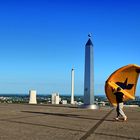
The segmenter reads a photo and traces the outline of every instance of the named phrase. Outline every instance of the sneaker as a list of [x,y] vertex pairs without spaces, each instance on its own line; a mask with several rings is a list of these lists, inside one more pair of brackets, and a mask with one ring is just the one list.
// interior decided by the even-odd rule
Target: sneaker
[[120,119],[117,117],[114,119],[117,121]]
[[127,117],[124,117],[124,121],[128,120],[127,119]]

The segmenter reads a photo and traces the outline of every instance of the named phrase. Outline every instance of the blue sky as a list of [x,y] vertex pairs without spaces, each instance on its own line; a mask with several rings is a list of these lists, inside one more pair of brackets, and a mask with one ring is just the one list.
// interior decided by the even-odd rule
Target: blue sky
[[[104,95],[104,84],[109,75],[117,69],[128,64],[135,64],[140,65],[139,57],[140,51],[140,4],[139,0],[83,0],[40,0],[33,0],[16,1],[0,0],[0,62],[1,66],[0,73],[0,93],[27,93],[31,89],[36,89],[38,94],[50,94],[53,92],[59,92],[60,94],[65,94],[70,95],[71,89],[71,70],[73,66],[75,70],[75,94],[79,95],[83,95],[84,71],[84,57],[85,45],[88,39],[88,33],[92,32],[92,41],[94,45],[94,79],[95,95]],[[137,87],[137,95],[140,95],[140,84]]]

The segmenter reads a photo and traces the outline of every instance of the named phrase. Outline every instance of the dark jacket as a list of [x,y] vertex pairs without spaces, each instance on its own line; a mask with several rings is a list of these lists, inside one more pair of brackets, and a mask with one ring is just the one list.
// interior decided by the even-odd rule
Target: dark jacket
[[116,92],[113,94],[117,97],[116,98],[117,103],[122,103],[123,101],[123,95],[125,95],[121,92]]

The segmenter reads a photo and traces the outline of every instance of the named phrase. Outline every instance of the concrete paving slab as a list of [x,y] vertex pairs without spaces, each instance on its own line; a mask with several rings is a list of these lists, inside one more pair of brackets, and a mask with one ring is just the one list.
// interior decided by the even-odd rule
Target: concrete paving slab
[[121,139],[123,140],[128,139],[132,139],[136,140],[140,139],[140,132],[139,134],[140,126],[140,108],[125,108],[125,111],[128,117],[128,122],[118,122],[114,121],[116,111],[112,108],[101,108],[98,110],[93,110],[77,108],[72,107],[68,106],[46,105],[39,105],[17,104],[0,104],[0,140],[42,140],[46,139],[47,140],[85,140],[83,139],[91,140],[95,139],[100,140],[107,140],[112,139],[110,140]]

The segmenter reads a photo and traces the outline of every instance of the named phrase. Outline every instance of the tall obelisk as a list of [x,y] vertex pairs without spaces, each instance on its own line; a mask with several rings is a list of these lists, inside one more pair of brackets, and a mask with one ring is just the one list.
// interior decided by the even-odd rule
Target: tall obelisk
[[85,66],[84,81],[84,106],[88,106],[87,107],[92,109],[96,108],[96,105],[94,105],[94,66],[93,62],[94,64],[93,59],[93,44],[91,40],[91,35],[89,34],[88,36],[89,38],[85,46]]

